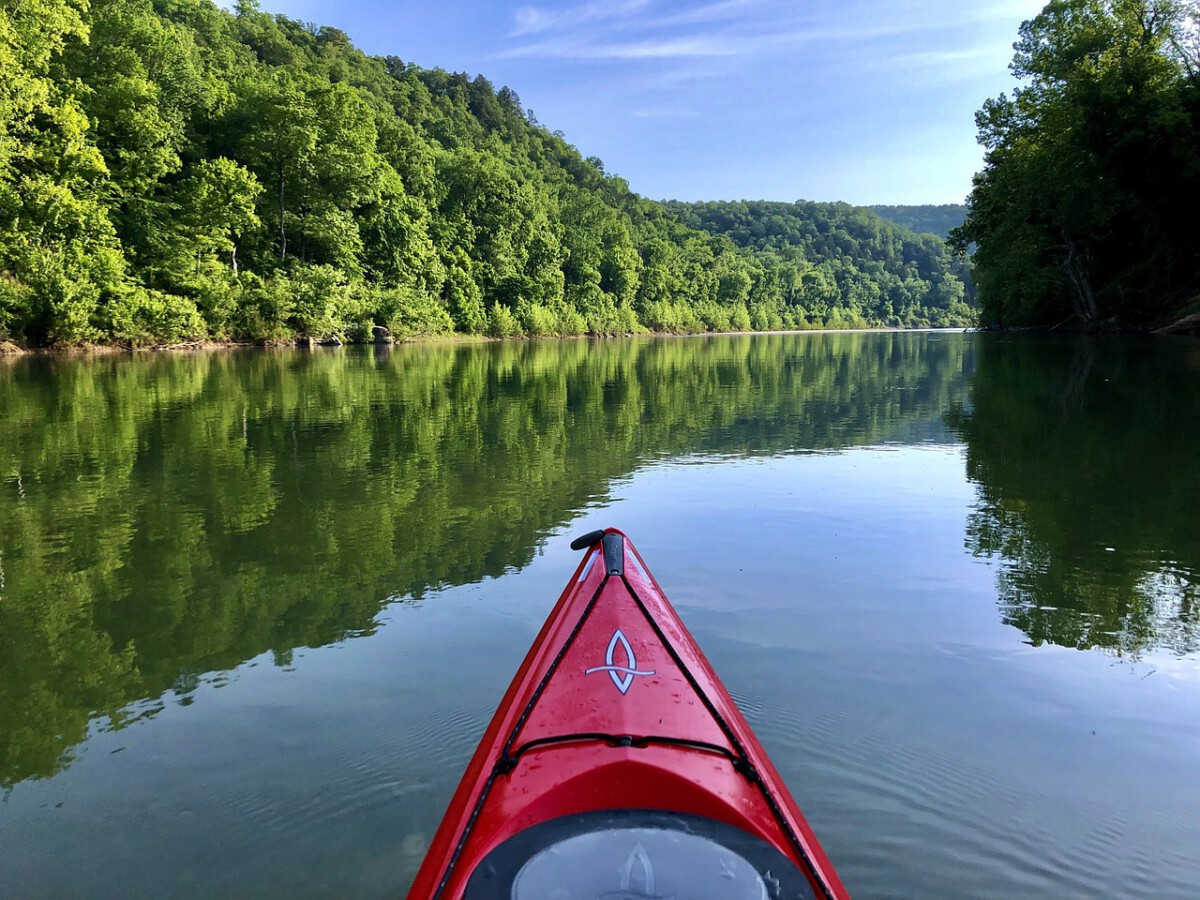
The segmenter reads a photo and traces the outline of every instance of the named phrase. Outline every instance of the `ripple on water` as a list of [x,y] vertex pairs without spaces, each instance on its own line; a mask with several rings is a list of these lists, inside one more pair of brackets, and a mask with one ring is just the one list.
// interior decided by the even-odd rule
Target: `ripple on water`
[[[794,786],[794,792],[821,810],[820,834],[827,847],[853,843],[855,857],[840,873],[857,896],[918,896],[902,886],[938,884],[961,897],[1034,896],[1042,897],[1093,896],[1195,897],[1195,858],[1182,846],[1160,848],[1152,859],[1131,853],[1130,835],[1146,826],[1118,804],[1094,798],[1047,796],[1003,767],[1021,764],[984,754],[962,742],[943,743],[929,736],[897,741],[890,730],[864,728],[848,708],[809,709],[772,704],[743,691],[735,698],[769,748],[788,747],[788,753],[773,753],[777,765]],[[1158,822],[1163,834],[1189,834],[1190,822]]]
[[326,828],[342,819],[403,803],[414,796],[444,789],[450,760],[462,758],[462,765],[453,770],[460,772],[479,738],[480,711],[430,704],[428,726],[397,734],[385,728],[376,729],[364,739],[340,746],[334,754],[305,762],[305,782],[284,786],[275,781],[260,784],[256,779],[250,788],[226,793],[223,804],[256,831],[267,831],[278,834],[307,833],[317,822]]

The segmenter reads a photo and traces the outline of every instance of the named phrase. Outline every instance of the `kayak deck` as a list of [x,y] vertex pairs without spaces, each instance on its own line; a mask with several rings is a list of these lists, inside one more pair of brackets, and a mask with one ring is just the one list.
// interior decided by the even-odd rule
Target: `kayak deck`
[[[758,866],[773,889],[761,896],[848,897],[820,846],[740,712],[626,536],[612,528],[580,539],[589,547],[517,673],[469,765],[409,894],[410,899],[538,896],[536,887],[576,856],[615,873],[610,897],[649,898],[673,882],[658,859],[668,855],[680,869],[695,869],[704,853],[687,835],[705,833],[714,847],[765,845],[758,857],[736,848],[720,854],[722,878],[729,880],[738,865]],[[556,855],[537,854],[533,834],[557,847]],[[591,878],[576,867],[559,875],[582,884]],[[559,896],[596,896],[583,888],[580,894],[558,880]],[[624,859],[624,866],[600,863],[609,849]],[[645,825],[657,816],[674,816],[672,825]],[[506,883],[520,874],[526,887],[520,891]],[[690,885],[685,894],[700,896]]]

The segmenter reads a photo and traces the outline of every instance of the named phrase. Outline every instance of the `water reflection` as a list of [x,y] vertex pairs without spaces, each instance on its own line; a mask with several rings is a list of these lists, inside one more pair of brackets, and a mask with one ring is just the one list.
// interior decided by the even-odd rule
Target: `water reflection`
[[543,537],[648,459],[691,454],[752,454],[831,449],[889,441],[946,440],[941,413],[964,393],[972,344],[958,335],[909,334],[772,336],[599,342],[575,341],[474,346],[414,346],[374,352],[255,352],[125,358],[19,360],[0,373],[0,788],[60,771],[97,717],[103,728],[121,728],[135,717],[156,714],[168,689],[183,703],[206,674],[230,669],[269,650],[286,666],[294,648],[320,645],[371,632],[382,607],[392,599],[418,600],[432,588],[468,583],[529,563]]
[[1082,649],[1095,648],[1135,659],[1159,647],[1182,656],[1200,647],[1200,348],[1194,341],[1010,338],[982,334],[977,341],[977,365],[971,380],[972,412],[953,412],[948,418],[967,443],[968,476],[978,484],[979,504],[969,519],[966,541],[971,552],[997,560],[999,600],[1004,620],[1025,632],[1035,646],[1047,643]]

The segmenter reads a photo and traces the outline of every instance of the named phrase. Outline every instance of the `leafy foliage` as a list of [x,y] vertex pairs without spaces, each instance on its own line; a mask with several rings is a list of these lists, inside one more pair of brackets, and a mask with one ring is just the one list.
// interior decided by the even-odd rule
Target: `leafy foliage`
[[1200,247],[1183,211],[1200,204],[1200,54],[1197,43],[1200,4],[1191,0],[1052,0],[1038,16],[1022,25],[1011,70],[1025,83],[1011,95],[989,100],[977,115],[980,142],[987,150],[985,169],[976,176],[966,223],[953,234],[958,250],[975,242],[974,267],[985,324],[1000,326],[1055,326],[1069,321],[1085,328],[1137,328],[1160,324],[1200,304]]
[[476,78],[365,55],[340,31],[270,15],[248,0],[228,12],[204,0],[30,0],[0,8],[0,220],[0,336],[37,346],[113,340],[136,344],[208,338],[269,339],[366,335],[380,325],[399,335],[438,333],[563,334],[717,330],[834,324],[919,324],[965,320],[968,314],[939,281],[906,276],[875,289],[870,268],[825,260],[823,246],[782,244],[766,254],[682,223],[662,206],[634,195],[624,181],[537,124],[513,90]]

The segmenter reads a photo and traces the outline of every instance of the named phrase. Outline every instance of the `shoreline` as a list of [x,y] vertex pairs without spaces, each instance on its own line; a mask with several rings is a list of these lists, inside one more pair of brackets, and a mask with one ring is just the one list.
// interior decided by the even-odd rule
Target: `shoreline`
[[[483,335],[434,335],[401,338],[385,341],[347,341],[304,338],[258,341],[201,341],[133,347],[116,344],[88,344],[60,347],[23,347],[11,341],[0,340],[0,361],[34,357],[66,358],[91,356],[196,353],[242,350],[306,350],[448,344],[488,344],[510,342],[584,340],[599,341],[634,338],[699,338],[771,335],[912,333],[1051,334],[1051,330],[1030,327],[1005,329],[955,326],[908,328],[887,327],[830,329],[826,328],[705,332],[646,332],[604,335],[519,335],[499,338]],[[1111,335],[1166,337],[1200,337],[1199,316],[1192,316],[1164,328],[1123,332],[1104,332]],[[1063,330],[1060,335],[1086,336],[1089,332]]]
[[647,332],[605,335],[520,335],[499,338],[481,335],[432,335],[397,339],[389,341],[324,341],[311,338],[259,341],[201,341],[132,347],[118,344],[87,344],[57,347],[23,347],[11,341],[0,340],[0,359],[34,356],[55,357],[134,355],[153,353],[197,353],[248,349],[261,350],[282,349],[311,350],[350,347],[385,347],[420,344],[484,344],[512,342],[570,340],[608,340],[630,338],[692,338],[767,335],[906,333],[964,333],[981,329],[957,326],[949,327],[898,328],[894,327],[827,329],[823,328],[757,331],[683,332]]
[[[56,347],[23,347],[12,341],[0,340],[0,364],[27,358],[66,358],[143,355],[148,354],[193,354],[247,350],[307,350],[425,345],[513,343],[543,341],[682,338],[689,339],[718,337],[826,334],[934,333],[1019,334],[1053,334],[1054,330],[1030,327],[1004,329],[956,326],[946,327],[897,328],[893,327],[828,329],[824,328],[684,333],[680,332],[647,332],[600,335],[518,335],[499,338],[482,335],[434,335],[400,338],[387,341],[339,341],[308,338],[260,341],[202,341],[132,347],[118,344],[90,344]],[[1108,336],[1173,338],[1200,338],[1200,316],[1191,316],[1169,326],[1150,330],[1099,333],[1065,329],[1057,333],[1060,337],[1104,334]]]

